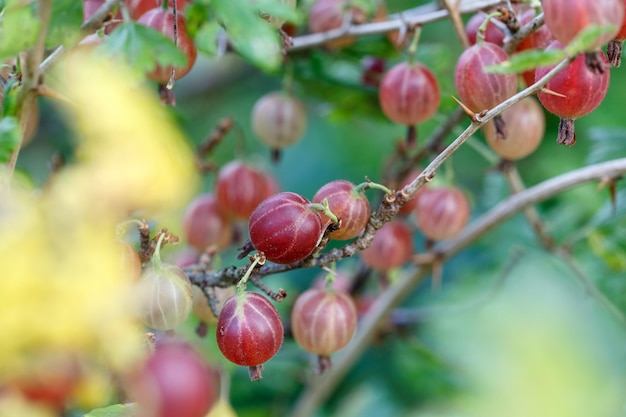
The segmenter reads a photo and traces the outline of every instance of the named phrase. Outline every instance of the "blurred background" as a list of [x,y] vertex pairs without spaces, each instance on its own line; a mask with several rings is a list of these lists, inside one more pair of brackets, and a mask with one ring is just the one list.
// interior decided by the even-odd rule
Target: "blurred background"
[[[624,399],[624,315],[626,301],[626,191],[618,181],[616,204],[612,206],[607,189],[600,190],[591,182],[538,204],[539,213],[558,244],[565,243],[577,266],[541,248],[522,214],[516,215],[444,263],[442,288],[434,292],[428,280],[409,295],[369,348],[319,410],[318,416],[501,416],[600,417],[626,414]],[[221,57],[201,56],[191,73],[175,84],[177,104],[172,113],[192,148],[205,139],[224,117],[232,117],[236,125],[208,159],[218,167],[235,158],[256,161],[275,175],[282,189],[312,198],[318,188],[333,179],[345,179],[355,183],[382,178],[385,162],[405,136],[405,128],[388,121],[379,109],[377,88],[363,83],[364,59],[380,58],[387,69],[407,56],[392,47],[384,35],[360,37],[353,45],[338,51],[318,47],[298,52],[285,67],[293,78],[293,93],[305,103],[308,120],[304,138],[283,151],[278,162],[272,163],[269,149],[256,138],[251,128],[250,111],[262,94],[282,88],[283,74],[265,74],[231,53]],[[556,145],[557,117],[546,113],[546,133],[539,150],[517,164],[527,186],[593,163],[626,156],[626,124],[622,99],[626,88],[626,68],[612,68],[609,92],[598,110],[576,121],[577,143],[572,148]],[[183,333],[206,351],[208,359],[232,376],[230,399],[238,416],[287,416],[313,375],[313,358],[287,338],[279,354],[266,364],[262,383],[250,383],[247,369],[227,363],[216,349],[212,329],[204,340],[194,334],[198,319],[190,318]],[[424,25],[416,58],[434,71],[441,86],[442,102],[436,117],[418,127],[418,144],[427,138],[456,108],[453,77],[455,62],[462,49],[449,20]],[[445,167],[445,176],[470,194],[474,219],[508,196],[508,187],[500,172],[475,149],[485,144],[481,132],[471,139],[476,145],[464,145]],[[50,170],[50,161],[56,153],[71,161],[76,140],[52,101],[40,99],[41,123],[35,138],[21,153],[17,168],[34,183],[43,184]],[[298,270],[265,278],[270,288],[285,288],[290,296],[277,306],[285,319],[297,294],[309,287],[321,270]],[[387,6],[390,14],[428,2],[391,0]],[[379,293],[380,276],[370,273],[363,299]],[[235,246],[221,255],[221,265],[240,265]],[[344,259],[336,267],[353,274],[360,270],[358,259]],[[470,123],[465,118],[443,141],[448,144]],[[200,192],[212,190],[215,173],[205,174]],[[418,252],[425,249],[423,240],[409,217]],[[380,200],[380,192],[367,191],[373,204]],[[589,291],[589,285],[600,290],[606,300]],[[161,225],[179,233],[181,224]],[[609,301],[616,309],[612,315],[606,306]]]

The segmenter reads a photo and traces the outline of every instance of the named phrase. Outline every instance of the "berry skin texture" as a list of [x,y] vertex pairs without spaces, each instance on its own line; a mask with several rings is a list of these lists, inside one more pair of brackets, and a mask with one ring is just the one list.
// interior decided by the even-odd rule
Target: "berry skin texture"
[[131,376],[130,383],[130,391],[138,405],[137,417],[204,417],[217,399],[217,394],[218,387],[210,369],[190,346],[178,341],[171,341],[157,344],[155,351],[147,360],[141,369]]
[[156,330],[172,330],[184,322],[192,311],[192,283],[180,267],[172,264],[163,264],[159,267],[149,266],[142,275],[138,290],[140,298],[141,317],[145,325]]
[[528,97],[508,108],[502,113],[502,117],[506,125],[508,133],[506,139],[498,138],[492,121],[487,122],[483,128],[487,143],[501,158],[508,160],[518,160],[524,158],[534,152],[541,143],[545,132],[545,116],[542,107],[534,98]]
[[281,149],[294,143],[301,139],[305,131],[307,119],[304,105],[297,99],[291,96],[281,92],[271,92],[260,98],[255,104],[252,110],[252,125],[254,133],[261,139],[261,141],[273,149]]
[[555,39],[565,45],[571,41],[582,31],[592,25],[604,26],[611,25],[615,26],[615,30],[606,33],[600,36],[595,43],[591,45],[590,50],[596,50],[614,38],[623,22],[625,10],[623,0],[543,0],[542,5],[545,22]]
[[470,206],[466,196],[460,189],[452,187],[442,187],[438,188],[430,189],[421,194],[415,209],[415,213],[418,227],[427,238],[435,241],[451,238],[461,232],[468,222],[470,217]]
[[291,325],[294,337],[299,346],[305,350],[320,356],[320,373],[331,364],[329,355],[345,347],[353,337],[356,329],[358,317],[355,304],[349,294],[329,289],[312,288],[306,291],[299,296],[294,304],[291,315]]
[[489,66],[499,64],[507,60],[508,56],[504,50],[495,44],[486,42],[474,45],[464,51],[458,59],[455,71],[455,85],[461,101],[473,111],[477,113],[493,107],[514,95],[517,90],[517,77],[513,74],[501,74],[485,72],[485,68]]
[[[339,240],[347,240],[356,237],[363,229],[369,220],[370,214],[370,205],[368,200],[364,193],[356,189],[354,184],[348,181],[342,180],[338,180],[327,183],[318,190],[313,199],[314,203],[322,203],[325,198],[328,202],[330,210],[341,220],[341,225],[339,229],[328,234],[332,239]],[[324,224],[328,224],[332,221],[322,214]]]
[[360,252],[361,260],[368,266],[374,269],[381,270],[388,270],[399,267],[408,262],[414,251],[412,234],[408,226],[399,220],[392,220],[384,225],[381,229],[376,232],[370,247]]
[[[545,88],[565,96],[561,97],[551,94],[541,93],[537,95],[545,109],[561,118],[557,143],[572,146],[576,141],[574,126],[574,120],[591,112],[597,108],[603,100],[608,90],[610,79],[610,71],[605,71],[600,74],[595,73],[587,68],[584,54],[580,54],[567,67],[548,82]],[[536,71],[536,79],[540,78],[550,71],[552,67],[538,67]],[[563,48],[563,45],[558,41],[551,43],[548,49]],[[606,63],[606,56],[602,52],[599,57]]]
[[311,203],[305,198],[297,194],[289,192],[282,192],[269,197],[256,207],[249,220],[249,235],[251,242],[258,251],[262,251],[268,260],[280,264],[287,264],[299,261],[310,255],[318,245],[323,235],[323,226],[320,214],[311,208]]
[[380,85],[379,100],[383,113],[391,120],[399,124],[412,125],[423,122],[431,118],[436,112],[440,103],[440,93],[438,83],[433,73],[425,66],[419,63],[400,63],[393,67],[384,75]]
[[[177,18],[178,38],[176,42],[177,46],[184,54],[187,58],[186,66],[175,68],[175,80],[179,79],[188,73],[195,63],[197,56],[197,50],[193,41],[189,36],[187,32],[185,19],[183,13],[178,13]],[[146,11],[136,22],[152,28],[162,33],[174,41],[174,15],[172,10],[159,7]],[[146,75],[150,79],[165,85],[169,81],[171,74],[171,66],[157,66],[154,71]]]
[[252,380],[258,380],[262,378],[262,364],[268,361],[280,350],[284,337],[284,331],[281,319],[276,309],[268,299],[258,293],[245,291],[236,293],[225,301],[218,320],[216,332],[217,344],[223,355],[230,361],[238,365],[250,367],[250,376]]
[[219,250],[223,249],[230,245],[232,238],[232,230],[231,223],[213,194],[208,193],[196,197],[188,206],[184,215],[183,226],[183,235],[187,243],[202,252],[208,247],[213,246]]
[[242,220],[247,220],[258,205],[265,199],[278,192],[278,185],[275,179],[268,173],[247,165],[240,161],[235,160],[228,163],[220,168],[216,182],[215,191],[218,203],[226,214],[235,219]]

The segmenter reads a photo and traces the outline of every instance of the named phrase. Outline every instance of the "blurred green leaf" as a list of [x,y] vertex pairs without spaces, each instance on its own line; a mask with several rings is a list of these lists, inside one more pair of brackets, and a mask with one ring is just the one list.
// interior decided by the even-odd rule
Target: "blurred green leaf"
[[563,264],[546,254],[538,254],[515,267],[503,290],[492,300],[465,314],[439,318],[431,329],[439,347],[459,373],[466,377],[465,394],[455,399],[454,404],[470,416],[549,417],[607,417],[619,414],[623,406],[622,392],[626,388],[624,374],[623,334],[607,316],[598,300],[589,298],[574,280],[572,272]]
[[40,27],[41,23],[35,15],[34,7],[30,4],[15,0],[7,2],[0,19],[0,62],[4,62],[9,58],[15,56],[20,52],[29,48],[35,43]]
[[582,31],[566,46],[565,50],[568,56],[575,56],[582,52],[588,51],[594,49],[594,45],[599,37],[607,33],[615,31],[615,26],[611,25],[597,26],[599,25],[590,25]]
[[254,3],[261,14],[271,16],[271,18],[281,21],[287,21],[296,24],[300,24],[303,19],[302,15],[295,7],[295,1],[293,1],[293,6],[288,4],[289,0],[282,1],[280,0],[254,0]]
[[598,257],[610,268],[617,271],[626,271],[626,233],[623,232],[625,224],[622,224],[621,231],[618,231],[612,228],[608,230],[598,230],[594,231],[589,235],[587,240],[592,251]]
[[255,5],[246,0],[214,0],[212,4],[213,10],[218,20],[222,23],[228,34],[234,49],[253,64],[266,71],[275,71],[280,67],[282,60],[280,37],[277,30],[273,28],[259,16]]
[[83,417],[134,417],[137,413],[136,407],[132,405],[117,404],[106,407],[92,410]]
[[52,3],[52,14],[48,32],[46,39],[46,45],[52,48],[61,45],[65,45],[77,41],[80,36],[79,28],[82,23],[83,16],[82,11],[82,2],[73,0],[54,0]]
[[513,54],[509,60],[497,65],[493,65],[486,67],[485,72],[503,73],[517,73],[542,66],[547,66],[556,64],[567,56],[566,52],[562,50],[546,50],[535,49]]
[[626,157],[626,131],[618,128],[612,128],[594,127],[588,130],[588,136],[591,140],[591,146],[586,160],[588,164],[593,164],[619,158]]
[[215,21],[209,21],[202,25],[198,30],[195,36],[195,40],[198,50],[210,56],[215,56],[218,52],[218,41],[217,41],[219,33],[223,31],[222,27]]
[[167,65],[184,66],[187,58],[184,54],[174,43],[170,38],[159,32],[149,27],[133,22],[124,22],[117,27],[105,40],[102,45],[105,50],[114,55],[123,57],[130,65],[132,69],[144,73],[152,71],[156,65]]
[[19,145],[21,138],[18,119],[12,116],[4,117],[0,120],[0,163],[4,163],[9,161],[12,153]]

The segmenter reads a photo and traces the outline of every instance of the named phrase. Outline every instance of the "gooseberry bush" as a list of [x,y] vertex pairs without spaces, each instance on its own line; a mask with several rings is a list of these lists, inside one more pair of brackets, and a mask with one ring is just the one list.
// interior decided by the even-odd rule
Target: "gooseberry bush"
[[626,123],[621,113],[626,77],[619,67],[626,19],[623,0],[478,0],[415,2],[404,0],[56,0],[0,1],[0,229],[0,415],[41,416],[96,416],[409,415],[507,415],[515,403],[528,415],[554,417],[575,397],[582,416],[616,414],[623,409],[624,359],[620,341],[625,336],[626,194],[620,181],[626,171]]

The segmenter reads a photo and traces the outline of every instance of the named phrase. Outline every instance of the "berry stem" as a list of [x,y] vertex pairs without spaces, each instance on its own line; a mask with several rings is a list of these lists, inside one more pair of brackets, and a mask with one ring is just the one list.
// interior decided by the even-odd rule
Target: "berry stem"
[[382,191],[386,194],[392,194],[393,192],[392,190],[385,186],[381,184],[368,180],[354,187],[353,191],[356,193],[363,193],[365,190],[370,189],[377,189]]
[[422,29],[421,25],[417,25],[415,28],[412,40],[408,48],[408,58],[409,64],[413,64],[417,50],[417,48]]
[[335,214],[330,210],[329,204],[327,199],[324,199],[322,203],[321,204],[317,203],[311,203],[310,202],[309,207],[311,210],[318,211],[325,215],[332,220],[333,223],[337,223],[340,221],[339,220]]
[[490,13],[485,19],[483,23],[479,26],[476,37],[476,43],[481,45],[484,41],[485,36],[487,28],[488,25],[492,18],[501,16],[502,14],[501,12],[497,11],[496,12]]
[[252,262],[246,271],[246,272],[237,285],[237,290],[239,294],[243,294],[248,280],[251,276],[253,271],[257,265],[263,265],[265,262],[265,257],[262,252],[256,252],[251,258]]
[[410,125],[407,127],[406,142],[406,147],[411,148],[416,144],[417,140],[417,130],[415,125]]
[[157,242],[154,252],[152,256],[152,262],[156,270],[161,270],[163,269],[162,265],[162,261],[160,255],[160,250],[163,242],[167,234],[162,232],[159,236]]

